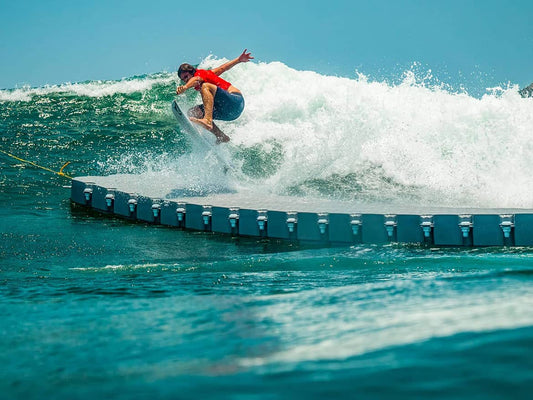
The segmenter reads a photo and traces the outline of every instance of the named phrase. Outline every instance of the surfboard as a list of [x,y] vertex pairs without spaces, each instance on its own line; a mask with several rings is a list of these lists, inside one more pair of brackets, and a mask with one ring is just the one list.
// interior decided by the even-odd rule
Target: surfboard
[[196,151],[205,152],[211,151],[220,163],[224,166],[225,170],[235,170],[235,167],[229,158],[223,156],[217,147],[216,139],[212,133],[192,123],[180,107],[176,100],[172,100],[172,111],[182,131],[187,134],[192,142],[193,147]]
[[[173,100],[172,105],[172,110],[175,117],[180,127],[185,133],[189,135],[191,140],[198,142],[207,149],[211,149],[215,142],[208,139],[206,134],[213,135],[204,129],[199,127],[195,127],[188,117],[181,109],[179,105],[176,100]],[[201,128],[205,133],[200,131]]]

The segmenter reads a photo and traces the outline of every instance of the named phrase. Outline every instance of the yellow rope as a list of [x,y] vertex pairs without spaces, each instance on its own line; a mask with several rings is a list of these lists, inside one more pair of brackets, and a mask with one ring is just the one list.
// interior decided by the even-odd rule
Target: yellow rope
[[53,173],[58,175],[69,179],[73,179],[72,177],[64,173],[63,170],[70,162],[65,163],[61,168],[59,171],[55,171],[49,168],[42,166],[39,165],[31,161],[26,160],[9,153],[5,151],[0,149],[0,152],[12,158],[17,160],[31,165]]

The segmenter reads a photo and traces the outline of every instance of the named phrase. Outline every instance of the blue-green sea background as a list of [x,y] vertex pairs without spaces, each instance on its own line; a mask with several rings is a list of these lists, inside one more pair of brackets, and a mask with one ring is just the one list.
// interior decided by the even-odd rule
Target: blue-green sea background
[[[5,399],[133,399],[239,398],[486,399],[529,398],[533,385],[533,248],[433,248],[399,245],[323,248],[184,231],[109,218],[70,206],[69,180],[0,153],[0,398]],[[238,175],[223,177],[232,188],[279,194],[419,204],[519,207],[533,207],[530,171],[533,149],[530,143],[533,109],[531,100],[519,98],[515,87],[496,89],[477,99],[410,70],[395,82],[375,82],[361,75],[354,79],[323,76],[274,63],[246,65],[232,70],[229,79],[246,94],[247,110],[236,123],[221,125],[232,137],[232,156],[239,167]],[[189,142],[176,125],[170,109],[176,82],[176,73],[163,73],[108,82],[92,82],[0,91],[0,149],[56,171],[69,160],[65,172],[72,176],[132,174],[152,185],[156,176],[167,184],[220,183],[220,174],[200,156],[192,157]],[[191,106],[198,100],[192,92],[181,100]],[[207,58],[206,67],[221,62]]]

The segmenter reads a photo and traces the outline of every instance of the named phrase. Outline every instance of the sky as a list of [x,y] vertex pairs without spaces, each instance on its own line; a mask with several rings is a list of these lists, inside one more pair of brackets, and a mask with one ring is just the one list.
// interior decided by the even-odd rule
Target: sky
[[2,20],[0,27],[0,88],[32,87],[90,80],[112,80],[164,71],[175,71],[182,62],[197,63],[209,55],[231,59],[247,48],[258,62],[279,61],[297,70],[310,70],[329,75],[355,77],[357,71],[376,79],[393,79],[416,63],[423,69],[430,69],[442,81],[456,85],[492,87],[508,83],[524,86],[533,82],[533,0],[334,0],[324,1],[302,0],[239,1],[119,0],[39,0],[1,0],[0,5]]

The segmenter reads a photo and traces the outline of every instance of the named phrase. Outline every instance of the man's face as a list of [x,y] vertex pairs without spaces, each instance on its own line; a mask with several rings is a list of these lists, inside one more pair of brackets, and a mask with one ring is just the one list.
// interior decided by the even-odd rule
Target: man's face
[[189,72],[182,72],[180,75],[180,79],[186,83],[191,79],[193,75]]

